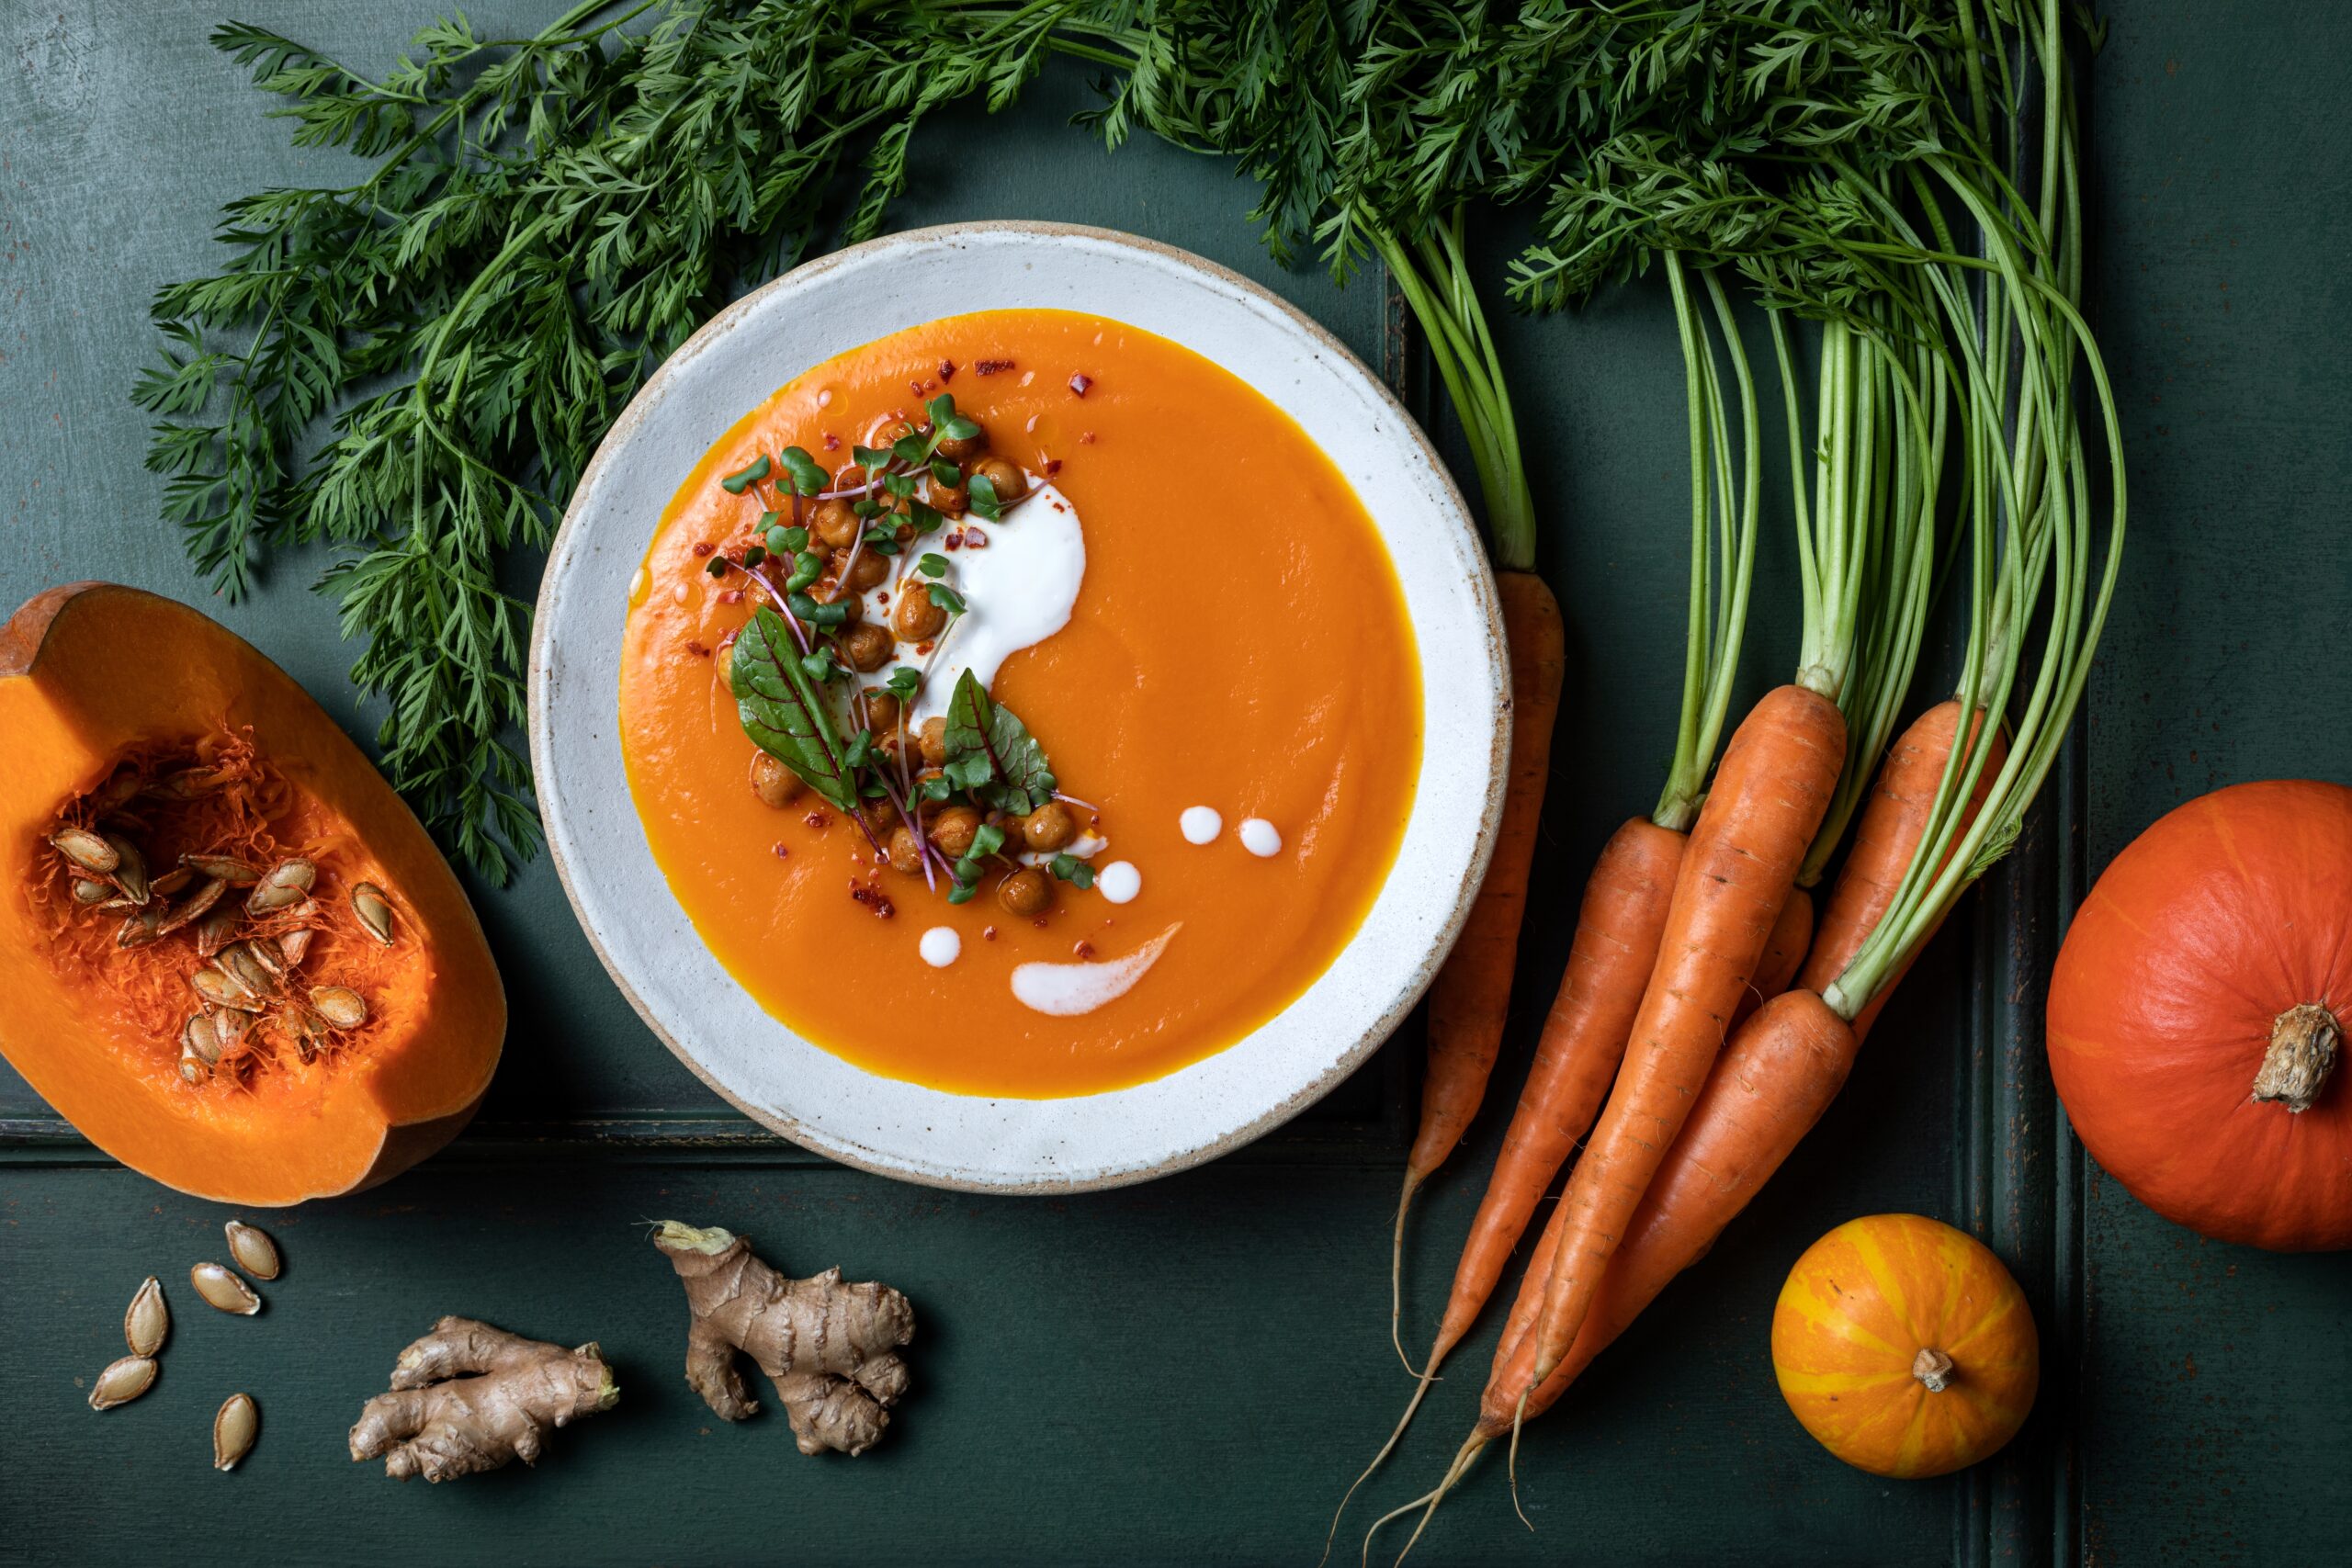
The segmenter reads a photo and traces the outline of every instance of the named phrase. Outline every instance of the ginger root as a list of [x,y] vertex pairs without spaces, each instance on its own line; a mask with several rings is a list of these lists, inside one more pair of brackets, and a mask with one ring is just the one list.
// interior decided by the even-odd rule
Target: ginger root
[[808,1279],[789,1279],[752,1255],[749,1240],[719,1228],[702,1229],[662,1221],[652,1238],[684,1282],[692,1318],[686,1359],[686,1381],[721,1418],[738,1422],[757,1412],[734,1361],[739,1350],[756,1363],[775,1387],[801,1453],[813,1455],[828,1449],[857,1455],[881,1438],[892,1405],[908,1388],[908,1369],[895,1351],[914,1336],[913,1308],[901,1292],[876,1282],[844,1283],[838,1267]]
[[401,1353],[391,1376],[390,1392],[369,1400],[350,1434],[350,1455],[355,1461],[384,1455],[386,1474],[401,1481],[421,1473],[430,1483],[500,1468],[517,1457],[529,1466],[541,1455],[546,1430],[613,1407],[619,1396],[609,1368],[594,1342],[569,1351],[555,1344],[526,1339],[475,1320],[447,1315]]

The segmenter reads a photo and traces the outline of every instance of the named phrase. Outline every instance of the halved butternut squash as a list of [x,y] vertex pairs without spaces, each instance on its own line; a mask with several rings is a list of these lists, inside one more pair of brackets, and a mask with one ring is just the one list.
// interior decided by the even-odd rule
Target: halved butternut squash
[[503,1047],[506,1002],[484,935],[458,882],[417,820],[356,746],[299,685],[255,649],[194,609],[133,588],[85,581],[37,594],[0,632],[0,733],[8,739],[0,796],[0,1051],[56,1111],[110,1156],[175,1190],[244,1205],[284,1205],[358,1190],[386,1179],[447,1144],[480,1106]]

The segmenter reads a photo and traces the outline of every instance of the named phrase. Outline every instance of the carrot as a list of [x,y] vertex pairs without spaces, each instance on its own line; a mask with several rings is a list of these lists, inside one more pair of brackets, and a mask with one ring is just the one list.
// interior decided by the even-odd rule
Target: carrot
[[1521,1099],[1459,1262],[1437,1337],[1419,1374],[1419,1383],[1387,1440],[1344,1495],[1331,1524],[1333,1532],[1356,1490],[1385,1461],[1409,1425],[1445,1357],[1468,1332],[1503,1270],[1541,1197],[1592,1121],[1615,1073],[1656,955],[1686,835],[1638,817],[1623,824],[1606,843],[1585,889],[1566,975],[1546,1020]]
[[1565,1359],[1533,1387],[1538,1320],[1546,1280],[1570,1211],[1557,1208],[1533,1254],[1497,1350],[1474,1429],[1434,1491],[1405,1506],[1423,1508],[1422,1525],[1483,1449],[1513,1431],[1515,1422],[1549,1410],[1596,1357],[1618,1337],[1679,1274],[1702,1258],[1821,1116],[1847,1077],[1860,1041],[1853,1031],[1815,994],[1796,989],[1770,999],[1736,1034],[1701,1092],[1669,1157],[1644,1197],[1594,1295],[1592,1307]]
[[1630,1038],[1625,1063],[1587,1151],[1575,1168],[1561,1204],[1568,1213],[1540,1315],[1531,1387],[1560,1365],[1588,1314],[1601,1270],[1702,1087],[1835,788],[1846,745],[1845,722],[1834,701],[1808,686],[1790,683],[1767,694],[1734,734],[1686,849],[1658,957]]
[[1419,1128],[1408,1159],[1396,1220],[1392,1278],[1392,1337],[1403,1358],[1400,1334],[1402,1245],[1407,1209],[1415,1191],[1461,1142],[1483,1099],[1505,1026],[1540,812],[1550,768],[1551,740],[1565,669],[1565,627],[1556,599],[1533,572],[1505,570],[1497,576],[1511,670],[1513,712],[1510,763],[1501,819],[1488,870],[1460,938],[1430,991],[1428,1056]]
[[1589,1131],[1613,1078],[1654,964],[1686,841],[1686,836],[1638,817],[1621,826],[1605,845],[1585,890],[1566,970],[1536,1047],[1524,1089],[1470,1232],[1429,1362],[1432,1369],[1464,1336],[1497,1282],[1543,1194],[1579,1138]]
[[[1602,1274],[1589,1314],[1564,1360],[1532,1391],[1537,1317],[1568,1210],[1556,1208],[1532,1254],[1495,1354],[1477,1423],[1438,1488],[1405,1506],[1430,1512],[1484,1448],[1513,1428],[1514,1421],[1544,1414],[1680,1272],[1701,1258],[1814,1125],[1840,1089],[1887,993],[1883,989],[1847,1026],[1815,992],[1838,976],[1888,907],[1921,838],[1954,741],[1961,705],[1955,699],[1932,706],[1910,726],[1887,754],[1856,828],[1855,841],[1831,895],[1798,988],[1767,999],[1752,1020],[1736,1028]],[[1997,732],[1962,822],[1973,821],[2005,753]]]
[[[1854,842],[1824,912],[1814,947],[1797,981],[1803,988],[1822,993],[1846,968],[1889,908],[1919,843],[1955,740],[1962,704],[1949,698],[1922,713],[1890,750],[1855,832]],[[1990,739],[1988,756],[1967,809],[1966,821],[1973,819],[2006,758],[2006,747],[1997,730]],[[1907,961],[1854,1018],[1856,1036],[1866,1036],[1887,998],[1909,966]],[[1969,738],[1973,745],[1982,723],[1981,712]]]
[[1793,887],[1776,919],[1747,991],[1743,996],[1731,1021],[1734,1031],[1765,1002],[1787,990],[1804,964],[1815,933],[1815,909],[1810,891],[1804,886]]

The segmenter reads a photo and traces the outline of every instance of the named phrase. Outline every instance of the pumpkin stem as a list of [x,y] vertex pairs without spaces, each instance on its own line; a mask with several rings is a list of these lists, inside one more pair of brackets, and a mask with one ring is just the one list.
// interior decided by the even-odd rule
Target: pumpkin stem
[[1942,1393],[1950,1384],[1956,1362],[1947,1354],[1934,1348],[1922,1348],[1917,1353],[1911,1367],[1912,1375],[1932,1393]]
[[2342,1038],[2342,1028],[2336,1017],[2323,1004],[2304,1003],[2286,1010],[2275,1020],[2270,1042],[2253,1084],[2252,1100],[2284,1103],[2290,1114],[2308,1111],[2318,1098],[2335,1065]]

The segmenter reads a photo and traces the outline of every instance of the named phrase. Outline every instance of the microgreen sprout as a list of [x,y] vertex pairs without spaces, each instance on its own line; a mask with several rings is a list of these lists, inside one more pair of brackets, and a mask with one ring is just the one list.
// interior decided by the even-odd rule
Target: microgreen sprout
[[756,457],[750,465],[721,479],[722,487],[729,493],[741,495],[751,486],[766,479],[772,471],[773,465],[768,456],[763,453]]

